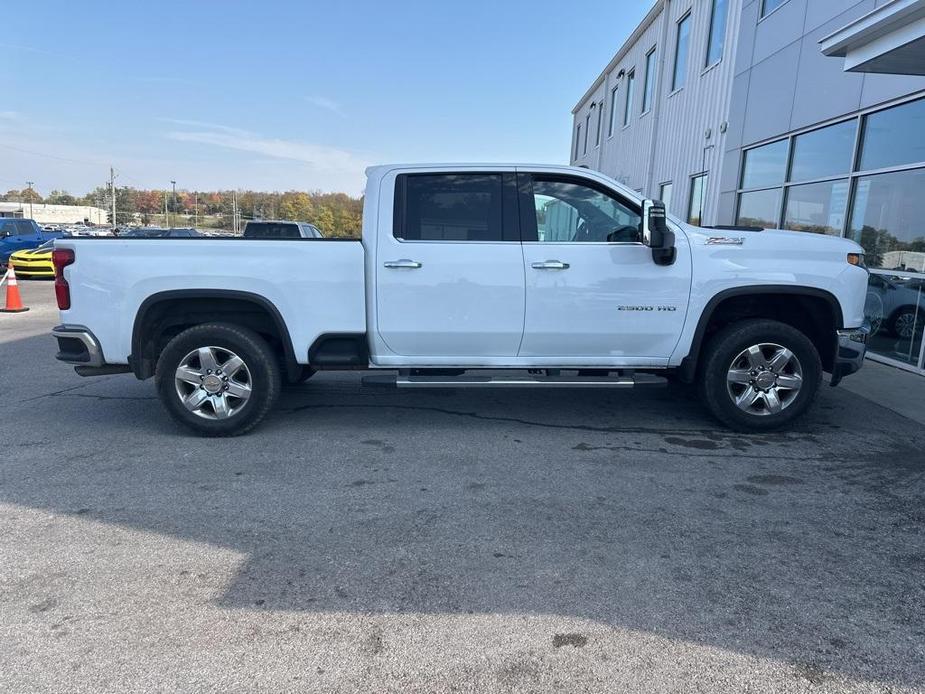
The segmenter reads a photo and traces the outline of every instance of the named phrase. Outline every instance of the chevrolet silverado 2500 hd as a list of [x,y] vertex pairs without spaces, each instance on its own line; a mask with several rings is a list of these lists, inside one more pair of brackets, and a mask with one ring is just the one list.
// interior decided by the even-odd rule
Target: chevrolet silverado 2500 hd
[[849,240],[787,231],[692,227],[665,215],[665,208],[597,172],[571,167],[504,165],[394,165],[369,168],[361,239],[60,239],[55,245],[56,289],[62,322],[53,332],[59,344],[58,359],[75,364],[80,375],[132,372],[139,379],[154,377],[159,396],[172,418],[204,435],[235,435],[253,428],[273,406],[283,381],[299,382],[321,369],[391,370],[398,387],[628,387],[639,381],[675,379],[697,385],[705,405],[719,420],[738,430],[768,430],[788,423],[807,411],[827,371],[832,385],[861,367],[869,331],[863,316],[868,276],[861,247]]

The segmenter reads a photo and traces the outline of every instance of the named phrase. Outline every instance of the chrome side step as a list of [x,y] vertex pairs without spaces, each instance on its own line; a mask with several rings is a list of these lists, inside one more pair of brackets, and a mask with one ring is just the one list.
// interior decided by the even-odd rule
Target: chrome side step
[[400,375],[393,381],[398,388],[625,388],[662,386],[668,383],[666,379],[646,374],[638,374],[632,377],[603,377],[521,376],[464,376],[452,377],[440,376]]

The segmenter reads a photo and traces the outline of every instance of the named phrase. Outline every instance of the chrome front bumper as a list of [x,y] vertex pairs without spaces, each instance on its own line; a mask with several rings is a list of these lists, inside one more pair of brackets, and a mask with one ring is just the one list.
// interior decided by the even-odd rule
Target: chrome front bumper
[[90,330],[83,326],[77,325],[60,325],[52,328],[52,336],[57,339],[59,350],[56,356],[58,360],[75,365],[89,367],[99,367],[104,365],[103,353],[97,340]]
[[830,385],[835,387],[844,376],[855,373],[862,367],[871,331],[869,322],[865,322],[861,327],[849,329],[837,330],[837,337],[836,352]]

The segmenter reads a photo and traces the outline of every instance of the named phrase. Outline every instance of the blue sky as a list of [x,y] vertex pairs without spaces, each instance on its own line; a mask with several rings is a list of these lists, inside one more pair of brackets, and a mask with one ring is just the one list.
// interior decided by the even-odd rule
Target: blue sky
[[317,189],[361,193],[365,165],[395,161],[502,161],[567,162],[573,105],[652,5],[653,0],[491,0],[255,2],[110,2],[53,0],[9,3],[4,12],[7,30],[0,34],[0,60],[5,94],[0,105],[0,189],[19,188],[32,179],[41,194],[58,187],[80,194],[103,182],[114,164],[121,184],[165,188],[175,178],[179,188]]

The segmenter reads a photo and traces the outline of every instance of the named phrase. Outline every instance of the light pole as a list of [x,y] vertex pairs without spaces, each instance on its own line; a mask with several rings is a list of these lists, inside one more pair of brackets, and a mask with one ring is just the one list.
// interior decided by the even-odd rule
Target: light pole
[[172,205],[174,209],[175,212],[176,209],[176,182],[175,180],[171,180],[172,188]]
[[33,189],[34,181],[26,181],[29,191],[30,219],[33,219]]

